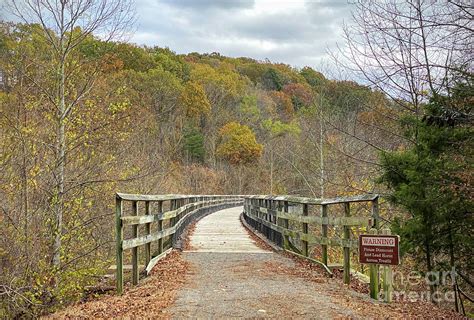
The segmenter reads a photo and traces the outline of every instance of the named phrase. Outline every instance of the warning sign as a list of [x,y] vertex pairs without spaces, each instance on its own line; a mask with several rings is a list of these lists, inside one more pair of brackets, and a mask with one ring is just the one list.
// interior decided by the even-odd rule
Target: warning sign
[[400,260],[399,257],[399,236],[387,235],[359,235],[359,262],[366,264],[398,265]]

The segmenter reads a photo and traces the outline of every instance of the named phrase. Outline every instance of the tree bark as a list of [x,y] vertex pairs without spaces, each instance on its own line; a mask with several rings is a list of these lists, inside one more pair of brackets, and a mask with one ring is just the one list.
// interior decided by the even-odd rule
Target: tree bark
[[66,110],[65,101],[65,60],[64,45],[63,30],[61,30],[60,44],[61,52],[59,68],[58,98],[59,102],[58,109],[58,116],[57,147],[57,157],[56,161],[57,165],[56,176],[56,199],[54,199],[54,209],[56,221],[54,231],[53,260],[53,266],[59,269],[61,261],[61,243],[63,224],[64,194],[65,168],[66,145],[65,128],[65,114]]

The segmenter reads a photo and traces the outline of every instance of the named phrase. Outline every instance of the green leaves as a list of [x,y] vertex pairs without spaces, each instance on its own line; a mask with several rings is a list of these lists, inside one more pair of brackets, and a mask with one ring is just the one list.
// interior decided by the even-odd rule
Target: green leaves
[[204,137],[202,133],[196,128],[189,128],[185,130],[184,137],[184,149],[185,151],[191,159],[201,162],[204,160],[205,151],[204,144]]
[[262,122],[262,124],[263,128],[267,130],[272,138],[282,136],[288,134],[298,135],[301,131],[301,130],[297,123],[296,122],[286,123],[282,122],[279,120],[275,120],[267,119]]
[[244,119],[251,122],[255,122],[259,120],[261,113],[258,107],[257,102],[257,97],[254,95],[245,95],[242,99],[241,103],[240,104],[240,111]]

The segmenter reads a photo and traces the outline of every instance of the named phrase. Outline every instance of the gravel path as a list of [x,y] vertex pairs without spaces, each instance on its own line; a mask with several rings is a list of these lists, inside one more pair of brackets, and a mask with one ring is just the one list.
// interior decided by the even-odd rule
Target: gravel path
[[339,317],[357,317],[354,313],[334,302],[326,292],[334,289],[325,278],[316,276],[317,282],[293,276],[288,271],[297,268],[294,261],[279,254],[258,248],[242,226],[239,219],[242,207],[223,210],[208,216],[199,221],[190,242],[192,249],[183,253],[183,257],[190,265],[186,284],[178,291],[176,303],[167,311],[175,318],[219,318],[291,317],[324,319]]

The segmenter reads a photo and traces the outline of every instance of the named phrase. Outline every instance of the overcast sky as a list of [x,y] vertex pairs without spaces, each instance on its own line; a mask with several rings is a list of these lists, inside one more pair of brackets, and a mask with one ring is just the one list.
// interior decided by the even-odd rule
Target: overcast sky
[[341,42],[342,22],[350,19],[351,6],[346,0],[200,0],[136,0],[137,18],[136,30],[130,41],[138,44],[155,45],[167,47],[178,53],[201,52],[218,52],[226,56],[237,57],[243,56],[261,60],[267,58],[274,62],[282,62],[298,67],[311,66],[319,69],[321,62],[327,58],[327,48],[334,48],[336,42]]
[[[260,60],[269,59],[273,62],[280,62],[299,67],[310,66],[319,70],[327,68],[321,65],[328,60],[327,49],[335,47],[337,42],[344,43],[341,37],[343,21],[350,21],[351,0],[150,0],[135,0],[137,18],[133,33],[128,41],[141,45],[168,47],[179,54],[192,52],[207,53],[218,52],[224,55],[234,57],[248,57]],[[12,19],[3,6],[4,0],[0,0],[0,19]]]

